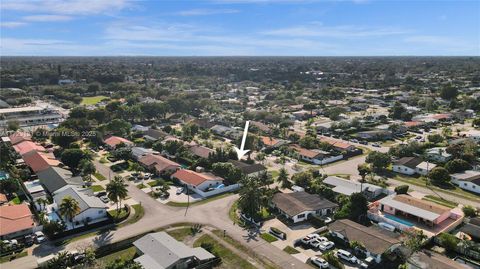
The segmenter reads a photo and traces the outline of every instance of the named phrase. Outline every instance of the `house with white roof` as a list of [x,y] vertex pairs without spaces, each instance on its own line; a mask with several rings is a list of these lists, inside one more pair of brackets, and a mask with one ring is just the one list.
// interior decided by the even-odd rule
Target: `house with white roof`
[[[90,194],[88,189],[83,189],[76,186],[66,185],[55,192],[53,196],[54,203],[53,207],[53,211],[57,212],[58,216],[63,218],[63,219],[67,225],[67,229],[71,229],[79,226],[83,226],[87,224],[92,223],[103,221],[108,219],[107,212],[108,206],[104,203],[97,197]],[[80,212],[73,218],[71,222],[60,215],[58,211],[63,199],[68,196],[74,198],[78,203],[80,208]]]
[[434,147],[436,148],[431,148],[426,150],[426,158],[433,161],[440,162],[444,163],[452,159],[452,155],[446,152],[446,147]]
[[336,176],[329,176],[323,180],[323,183],[331,186],[333,191],[337,193],[342,194],[349,196],[355,193],[364,193],[369,199],[373,199],[377,197],[383,193],[388,194],[390,193],[389,190],[382,188],[382,187],[367,183],[363,183],[356,181],[344,179]]
[[136,248],[137,254],[140,256],[134,260],[141,264],[144,269],[157,269],[196,268],[200,268],[202,264],[206,264],[216,258],[215,256],[201,247],[191,248],[181,242],[179,242],[165,232],[149,233],[132,243]]
[[480,193],[480,171],[470,170],[468,170],[461,173],[456,173],[451,175],[451,182],[457,185],[461,188],[472,192],[479,193]]

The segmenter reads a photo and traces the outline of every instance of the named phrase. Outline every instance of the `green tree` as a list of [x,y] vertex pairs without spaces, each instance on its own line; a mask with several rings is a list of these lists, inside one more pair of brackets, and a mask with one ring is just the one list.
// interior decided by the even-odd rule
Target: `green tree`
[[310,183],[313,179],[313,175],[311,171],[305,171],[295,174],[292,177],[292,181],[296,184],[294,185],[300,186],[304,188],[308,188],[310,184]]
[[81,173],[81,174],[86,182],[92,182],[92,173],[93,175],[96,171],[96,168],[92,161],[88,159],[82,159],[80,162],[79,166]]
[[241,212],[249,217],[256,218],[262,206],[262,193],[260,181],[254,177],[246,177],[240,181],[242,188],[241,186],[239,193],[240,196],[238,202],[238,206]]
[[409,185],[401,185],[396,187],[395,187],[394,191],[395,191],[397,195],[402,194],[406,194],[408,193]]
[[439,185],[444,185],[450,182],[450,176],[448,170],[442,167],[434,167],[428,174],[428,178],[431,180],[432,184]]
[[465,216],[468,217],[472,218],[477,216],[477,210],[473,207],[469,205],[467,205],[463,207],[462,210]]
[[59,127],[53,132],[51,138],[52,142],[58,145],[63,148],[67,148],[74,142],[78,140],[79,134],[78,132],[70,128],[63,127]]
[[449,161],[445,164],[445,168],[451,173],[457,173],[462,172],[466,170],[471,169],[471,165],[467,162],[465,160],[459,159],[454,159]]
[[18,131],[16,130],[20,129],[20,125],[18,121],[16,120],[9,120],[7,123],[7,129],[10,131]]
[[388,154],[375,151],[371,151],[368,155],[366,159],[366,163],[370,163],[371,164],[374,171],[379,171],[386,168],[391,162],[391,158]]
[[127,197],[128,193],[128,191],[126,187],[127,186],[124,182],[124,179],[120,176],[115,176],[113,180],[109,183],[108,183],[106,187],[107,195],[109,199],[117,204],[117,210],[118,212],[121,206],[121,201]]
[[437,144],[442,142],[444,141],[444,137],[442,135],[438,134],[432,134],[427,136],[429,142],[434,143],[432,144]]
[[367,221],[368,202],[365,196],[361,193],[353,193],[350,197],[349,204],[350,202],[350,207],[349,218],[354,221],[361,222]]
[[459,239],[453,235],[448,233],[441,233],[438,237],[440,245],[444,247],[447,251],[452,252],[456,251],[458,244],[460,241],[460,239]]
[[279,174],[277,178],[277,182],[280,184],[281,188],[291,188],[292,184],[289,180],[288,178],[288,174],[285,168],[281,168],[279,172]]
[[114,135],[121,136],[127,136],[130,132],[131,128],[131,124],[126,121],[122,119],[114,119],[106,124],[105,126],[105,130],[110,133]]
[[452,100],[456,98],[458,94],[458,89],[450,84],[443,87],[442,88],[440,92],[440,97],[443,99],[448,100]]
[[361,164],[357,166],[357,170],[358,170],[360,177],[361,175],[362,182],[366,181],[365,180],[365,177],[371,172],[370,167],[369,169],[368,165],[365,164]]
[[64,150],[61,156],[61,160],[63,164],[67,165],[73,171],[77,171],[81,161],[86,158],[88,158],[88,156],[85,152],[80,149],[76,148],[70,148],[72,149],[68,149]]
[[60,205],[59,206],[59,212],[60,214],[71,222],[72,222],[74,217],[78,214],[79,214],[81,209],[80,210],[79,202],[72,197],[70,196],[65,196],[62,200]]

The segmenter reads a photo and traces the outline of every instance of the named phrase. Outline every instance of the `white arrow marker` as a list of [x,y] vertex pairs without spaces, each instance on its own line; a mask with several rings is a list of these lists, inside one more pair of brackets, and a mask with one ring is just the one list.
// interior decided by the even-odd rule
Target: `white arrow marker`
[[249,121],[246,121],[245,126],[245,127],[241,143],[240,149],[235,146],[234,148],[237,154],[238,159],[240,160],[249,150],[244,150],[245,143],[248,131],[249,125]]

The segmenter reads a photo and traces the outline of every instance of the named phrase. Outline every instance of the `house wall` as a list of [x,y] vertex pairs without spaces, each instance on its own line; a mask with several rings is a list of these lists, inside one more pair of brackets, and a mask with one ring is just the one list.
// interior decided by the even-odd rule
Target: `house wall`
[[393,171],[396,172],[408,175],[412,175],[415,174],[415,170],[405,166],[401,165],[393,165]]
[[34,227],[18,231],[8,234],[1,236],[0,239],[12,239],[23,236],[28,234],[32,234],[33,232],[33,228]]
[[[219,185],[224,181],[221,180],[208,180],[204,182],[203,182],[197,186],[196,187],[188,184],[186,185],[192,186],[190,187],[195,188],[204,191],[208,189],[210,187],[215,187]],[[186,184],[185,182],[184,184]]]
[[472,182],[466,181],[456,181],[456,182],[460,188],[473,192],[478,193],[480,193],[480,186]]
[[291,217],[285,214],[284,215],[292,219],[293,222],[295,223],[307,220],[309,215],[319,216],[323,216],[328,214],[329,213],[333,213],[335,210],[335,208],[324,208],[326,209],[322,209],[315,211],[306,211]]
[[[416,167],[415,170],[416,173],[422,175],[427,175],[428,173],[429,172],[425,169],[421,169],[423,168]],[[433,164],[431,168],[429,166],[429,171],[431,171],[434,167]]]
[[383,211],[389,214],[394,215],[395,215],[396,211],[396,209],[387,205],[383,205],[383,204],[381,205],[383,208],[382,212]]
[[235,184],[227,186],[219,189],[215,189],[207,192],[201,190],[197,188],[190,188],[189,186],[189,189],[198,194],[204,198],[206,198],[215,195],[231,191],[233,191],[237,190],[240,186],[240,184]]
[[300,155],[300,158],[305,161],[313,163],[317,165],[321,165],[330,163],[343,159],[343,155],[333,156],[326,158],[321,158],[323,159],[317,158],[314,159],[303,155]]
[[436,224],[438,224],[449,218],[451,214],[449,210],[448,212],[446,212],[439,217],[433,222]]
[[96,222],[107,217],[107,213],[106,209],[100,208],[90,208],[80,213],[80,214],[74,217],[73,222],[77,222],[81,223],[88,218],[90,218],[90,219],[89,223]]

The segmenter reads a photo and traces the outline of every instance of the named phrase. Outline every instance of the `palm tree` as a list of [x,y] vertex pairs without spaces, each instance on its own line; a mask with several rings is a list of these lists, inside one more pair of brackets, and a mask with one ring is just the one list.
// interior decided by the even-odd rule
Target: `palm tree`
[[263,193],[261,189],[261,185],[260,180],[254,177],[247,177],[243,179],[242,178],[241,183],[242,187],[239,192],[240,196],[238,202],[239,209],[243,213],[249,217],[253,218],[257,215],[261,208],[262,204],[262,199]]
[[126,187],[127,186],[124,182],[123,178],[120,176],[115,176],[113,180],[109,183],[108,183],[106,187],[107,193],[108,198],[117,204],[117,211],[118,213],[120,206],[121,208],[121,201],[127,197],[128,193],[128,191]]
[[62,200],[62,201],[59,207],[59,214],[66,218],[71,222],[72,222],[74,217],[78,214],[79,214],[81,210],[78,201],[73,198],[74,197],[69,196],[65,196]]
[[36,201],[37,203],[40,207],[40,211],[44,211],[43,210],[48,202],[46,199],[40,197],[40,199],[39,197]]
[[281,168],[279,172],[279,174],[277,178],[277,182],[280,184],[281,188],[290,188],[292,185],[293,184],[289,181],[288,176],[289,176],[286,169],[285,168]]

